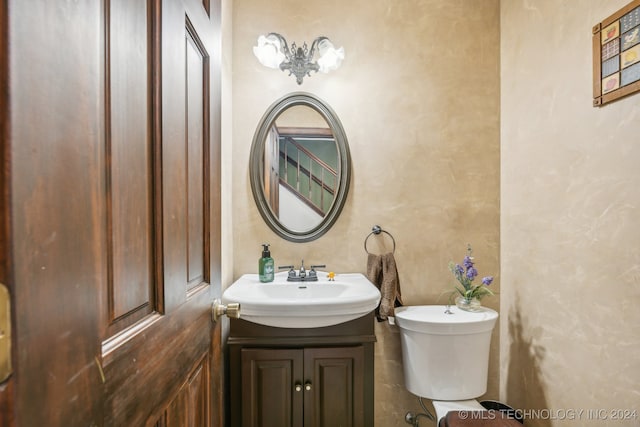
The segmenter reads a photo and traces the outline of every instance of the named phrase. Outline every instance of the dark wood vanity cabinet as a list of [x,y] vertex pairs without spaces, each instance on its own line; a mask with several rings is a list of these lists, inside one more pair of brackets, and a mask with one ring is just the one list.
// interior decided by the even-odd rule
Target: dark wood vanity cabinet
[[235,427],[366,427],[373,426],[373,358],[375,337],[373,333],[373,317],[368,315],[362,318],[340,325],[323,328],[299,329],[273,328],[253,324],[240,320],[232,320],[231,334],[228,341],[229,345],[230,386],[231,396],[230,426]]

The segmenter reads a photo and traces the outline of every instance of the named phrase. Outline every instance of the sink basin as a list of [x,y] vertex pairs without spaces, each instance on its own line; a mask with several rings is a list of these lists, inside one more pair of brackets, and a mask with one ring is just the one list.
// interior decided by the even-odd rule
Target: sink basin
[[318,282],[286,282],[287,272],[277,273],[273,282],[261,284],[257,274],[245,274],[224,291],[222,298],[223,303],[241,303],[241,318],[254,323],[270,326],[289,328],[307,328],[331,326],[361,317],[375,309],[380,301],[380,291],[361,273],[336,274],[335,281],[328,281],[326,272],[318,271]]

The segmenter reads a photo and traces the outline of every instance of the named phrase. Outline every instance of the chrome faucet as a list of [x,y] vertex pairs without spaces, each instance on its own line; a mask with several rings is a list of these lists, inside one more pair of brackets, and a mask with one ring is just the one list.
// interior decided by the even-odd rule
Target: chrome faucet
[[311,269],[307,271],[304,266],[304,260],[302,260],[300,268],[297,273],[293,265],[281,266],[277,267],[280,269],[289,269],[287,277],[287,281],[295,282],[304,281],[317,281],[318,277],[315,268],[325,268],[327,265],[311,265]]
[[301,266],[299,270],[299,277],[301,281],[304,281],[306,276],[306,271],[304,267],[304,260],[301,260]]

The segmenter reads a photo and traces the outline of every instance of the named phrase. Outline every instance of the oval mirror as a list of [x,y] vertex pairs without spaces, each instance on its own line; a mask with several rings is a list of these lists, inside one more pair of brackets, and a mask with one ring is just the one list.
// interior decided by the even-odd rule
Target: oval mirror
[[253,196],[262,217],[272,230],[289,241],[304,242],[316,239],[325,233],[337,219],[345,202],[350,182],[350,155],[346,135],[336,114],[327,104],[312,94],[297,92],[285,96],[272,104],[261,119],[253,139],[250,157],[250,179]]

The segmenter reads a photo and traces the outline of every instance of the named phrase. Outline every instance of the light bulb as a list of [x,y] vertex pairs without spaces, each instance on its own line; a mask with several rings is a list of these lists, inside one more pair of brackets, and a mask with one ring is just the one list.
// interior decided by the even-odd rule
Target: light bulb
[[319,58],[317,62],[319,66],[319,71],[323,73],[327,73],[332,70],[336,70],[340,65],[345,56],[343,46],[336,50],[332,43],[327,39],[325,38],[318,43]]
[[254,55],[257,57],[261,64],[270,68],[278,68],[281,63],[285,60],[285,56],[281,49],[281,43],[277,36],[271,34],[267,36],[261,35],[258,39],[258,45],[253,47]]

